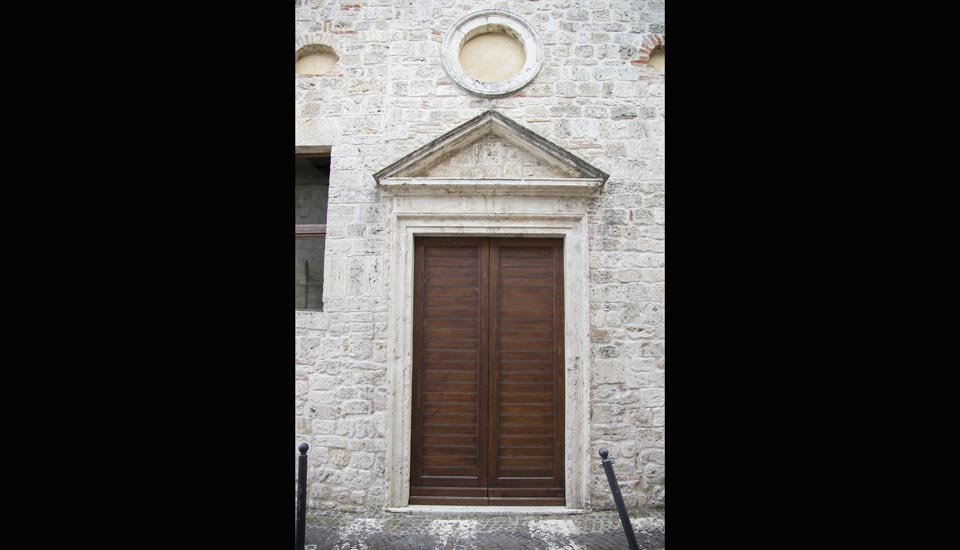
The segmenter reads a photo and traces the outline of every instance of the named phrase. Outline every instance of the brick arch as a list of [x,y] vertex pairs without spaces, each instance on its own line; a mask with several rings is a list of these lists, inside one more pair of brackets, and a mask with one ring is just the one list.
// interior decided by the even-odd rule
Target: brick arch
[[295,41],[295,55],[298,55],[301,51],[306,52],[313,50],[323,50],[330,49],[339,58],[341,53],[339,47],[337,36],[332,33],[325,33],[307,34],[297,34]]
[[649,33],[642,36],[641,43],[638,47],[638,52],[637,59],[632,62],[635,64],[645,64],[649,62],[650,56],[655,49],[665,47],[665,35],[662,33]]

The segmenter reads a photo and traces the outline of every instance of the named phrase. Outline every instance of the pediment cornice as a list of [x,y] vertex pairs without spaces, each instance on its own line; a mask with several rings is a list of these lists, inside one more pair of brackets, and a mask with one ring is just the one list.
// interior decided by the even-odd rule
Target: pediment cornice
[[[453,129],[379,171],[373,175],[379,186],[394,193],[405,194],[491,194],[495,195],[524,194],[563,196],[586,196],[594,194],[602,187],[609,175],[568,151],[495,111],[487,111]],[[490,135],[524,151],[565,177],[527,177],[509,178],[471,177],[468,172],[461,177],[428,177],[429,168],[469,146]]]

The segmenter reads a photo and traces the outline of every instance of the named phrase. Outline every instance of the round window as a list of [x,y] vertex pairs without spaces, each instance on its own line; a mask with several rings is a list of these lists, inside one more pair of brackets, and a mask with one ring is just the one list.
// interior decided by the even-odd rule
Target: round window
[[523,46],[518,39],[506,33],[482,33],[466,41],[459,52],[459,59],[462,69],[469,75],[482,82],[500,82],[510,79],[522,70],[526,58]]
[[531,25],[515,14],[502,10],[485,10],[467,15],[454,24],[446,34],[442,46],[444,67],[448,75],[459,85],[475,93],[490,96],[503,95],[517,90],[529,83],[536,75],[542,64],[543,57],[540,39]]

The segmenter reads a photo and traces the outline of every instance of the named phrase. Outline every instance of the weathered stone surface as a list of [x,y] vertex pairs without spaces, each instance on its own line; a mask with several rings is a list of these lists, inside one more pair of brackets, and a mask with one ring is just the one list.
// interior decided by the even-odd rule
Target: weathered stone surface
[[[626,547],[626,540],[617,511],[598,511],[584,514],[560,515],[483,513],[462,508],[447,514],[424,512],[397,513],[374,509],[352,512],[319,507],[308,511],[305,536],[306,550],[387,549],[393,550],[452,549],[554,550],[562,549],[603,550]],[[639,546],[646,550],[662,550],[665,546],[665,522],[661,510],[637,510],[630,513],[630,520]],[[634,497],[636,485],[656,479],[656,474],[641,479],[622,482],[624,493]],[[353,502],[360,502],[359,490],[343,494]]]
[[[296,442],[310,443],[309,504],[312,509],[355,510],[382,507],[387,502],[388,430],[395,430],[387,393],[391,294],[391,244],[394,237],[394,198],[385,195],[371,175],[484,111],[495,110],[611,175],[598,196],[523,203],[547,213],[577,213],[586,205],[584,291],[587,388],[571,383],[566,389],[585,395],[587,461],[597,461],[596,448],[609,447],[629,506],[660,506],[664,497],[664,298],[665,246],[664,126],[665,80],[644,62],[634,63],[663,41],[665,4],[661,1],[619,0],[586,3],[567,0],[546,0],[490,5],[515,11],[534,27],[542,43],[543,63],[535,78],[523,88],[502,97],[481,97],[451,81],[441,64],[441,40],[454,22],[481,7],[448,0],[357,0],[346,3],[321,0],[299,3],[296,9],[297,48],[316,42],[330,45],[341,59],[325,76],[296,75],[296,145],[331,145],[332,151],[324,277],[324,312],[296,312]],[[431,168],[442,177],[523,177],[531,166],[544,178],[548,167],[525,163],[525,154],[490,138],[477,143]],[[604,476],[591,467],[584,486],[592,508],[613,507]],[[518,204],[505,197],[486,197],[458,208],[517,211]]]
[[494,135],[490,135],[435,164],[419,175],[430,177],[462,177],[469,174],[484,178],[562,178],[568,175],[534,157],[529,153],[507,143]]

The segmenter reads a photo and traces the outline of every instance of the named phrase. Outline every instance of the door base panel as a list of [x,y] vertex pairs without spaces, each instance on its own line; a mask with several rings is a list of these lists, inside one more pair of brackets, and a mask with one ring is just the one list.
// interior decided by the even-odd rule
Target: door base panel
[[454,505],[483,506],[488,505],[488,499],[485,497],[466,497],[444,496],[410,496],[410,504],[417,505]]
[[486,487],[459,487],[437,486],[424,486],[420,487],[411,487],[411,498],[416,497],[479,497],[486,498],[488,495]]
[[565,498],[552,498],[531,497],[527,498],[517,497],[467,497],[445,496],[410,496],[409,505],[453,505],[476,506],[566,506]]
[[533,497],[529,498],[514,497],[508,498],[499,498],[491,497],[487,499],[487,505],[494,506],[564,506],[566,503],[565,498],[537,498]]
[[437,504],[447,505],[502,506],[565,506],[564,488],[496,488],[474,487],[415,487],[411,489],[410,504],[424,505]]
[[487,489],[487,496],[493,498],[493,497],[502,498],[558,498],[563,499],[565,495],[563,488],[536,488],[526,487],[522,488],[498,487],[491,487]]

